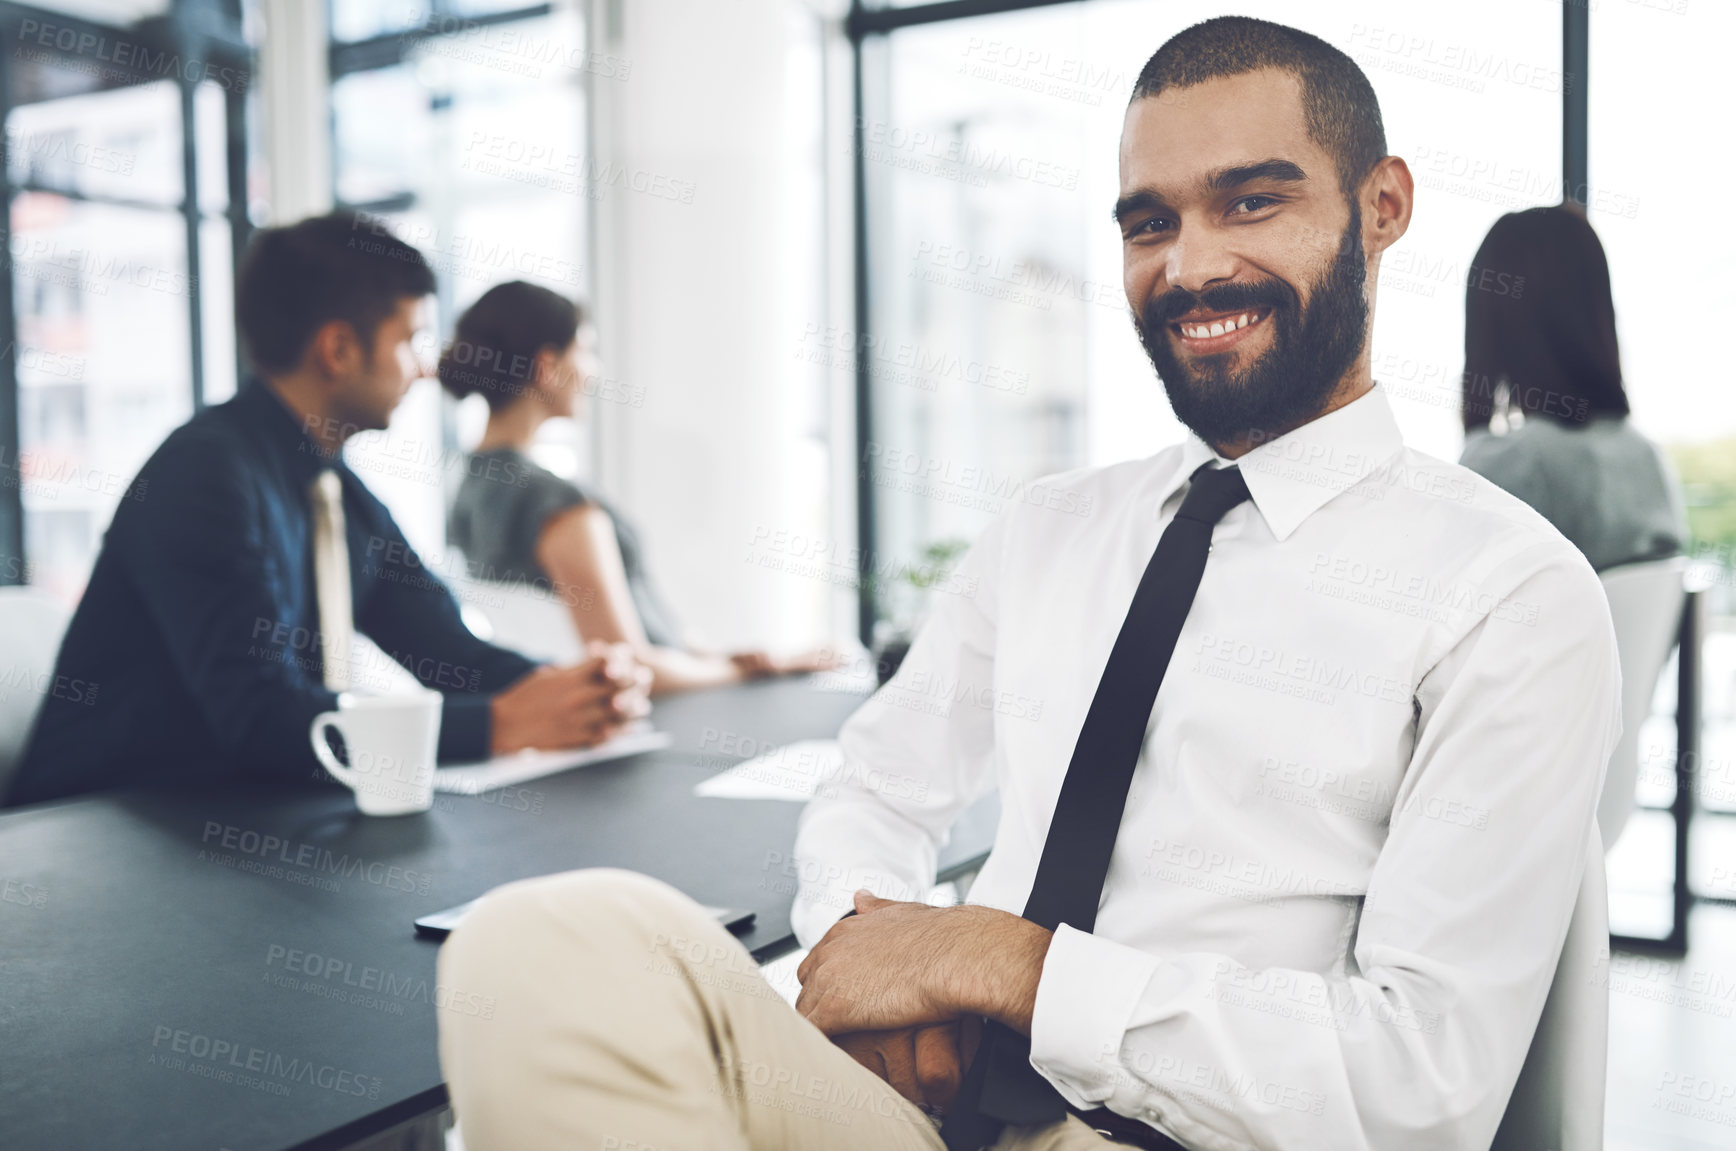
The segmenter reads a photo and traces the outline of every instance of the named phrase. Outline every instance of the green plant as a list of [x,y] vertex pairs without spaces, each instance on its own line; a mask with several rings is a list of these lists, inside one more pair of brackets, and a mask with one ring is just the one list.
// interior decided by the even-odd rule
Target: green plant
[[919,554],[920,564],[905,567],[899,578],[920,591],[933,587],[945,581],[951,574],[953,568],[969,548],[970,542],[959,537],[932,542],[925,546]]
[[1736,558],[1736,436],[1692,444],[1671,445],[1668,450],[1683,482],[1690,533],[1688,552],[1695,555],[1710,553],[1728,563]]
[[970,541],[960,538],[948,538],[931,542],[922,547],[914,560],[887,566],[889,570],[876,570],[867,577],[867,586],[874,598],[878,616],[904,630],[913,629],[920,621],[928,591],[948,582],[957,563],[969,549]]

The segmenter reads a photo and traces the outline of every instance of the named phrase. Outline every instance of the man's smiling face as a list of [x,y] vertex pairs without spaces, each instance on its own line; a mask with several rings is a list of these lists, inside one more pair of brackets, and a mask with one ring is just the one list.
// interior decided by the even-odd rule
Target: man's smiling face
[[1344,196],[1335,159],[1309,136],[1304,118],[1301,80],[1287,71],[1263,69],[1133,100],[1124,121],[1116,218],[1123,237],[1124,284],[1139,335],[1165,386],[1178,417],[1206,441],[1220,447],[1269,438],[1307,422],[1333,406],[1333,395],[1365,349],[1370,307],[1360,213]]

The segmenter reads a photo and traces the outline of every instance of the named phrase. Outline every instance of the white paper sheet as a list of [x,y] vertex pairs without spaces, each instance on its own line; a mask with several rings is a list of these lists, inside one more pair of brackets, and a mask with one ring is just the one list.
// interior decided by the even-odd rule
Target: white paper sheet
[[587,749],[548,751],[526,751],[473,764],[454,765],[435,770],[435,791],[471,795],[536,779],[560,772],[670,746],[672,735],[648,727],[626,731],[606,743]]
[[701,781],[694,789],[695,796],[740,799],[777,799],[805,802],[813,796],[817,784],[843,763],[843,753],[835,740],[807,740],[778,747]]

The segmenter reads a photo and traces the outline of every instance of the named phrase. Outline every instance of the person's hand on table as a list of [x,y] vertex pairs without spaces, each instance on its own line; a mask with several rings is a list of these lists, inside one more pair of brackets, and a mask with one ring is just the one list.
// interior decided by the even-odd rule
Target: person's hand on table
[[973,1015],[947,1022],[883,1031],[861,1031],[832,1036],[834,1043],[908,1099],[929,1113],[944,1114],[953,1100],[980,1041],[981,1018]]
[[539,667],[492,698],[492,754],[500,755],[531,748],[551,749],[595,746],[614,735],[625,725],[649,714],[650,671],[639,664],[626,644],[588,643],[586,660],[566,667]]
[[768,678],[774,676],[800,674],[831,670],[841,665],[842,661],[838,652],[831,648],[823,647],[788,655],[778,655],[761,651],[734,652],[729,658],[746,679]]
[[977,1044],[981,1016],[994,1018],[1028,1035],[1038,982],[1052,933],[1008,911],[970,905],[947,908],[881,899],[864,890],[854,893],[855,915],[836,922],[798,967],[797,1011],[916,1104],[943,1109],[957,1089],[956,1069],[967,1066]]

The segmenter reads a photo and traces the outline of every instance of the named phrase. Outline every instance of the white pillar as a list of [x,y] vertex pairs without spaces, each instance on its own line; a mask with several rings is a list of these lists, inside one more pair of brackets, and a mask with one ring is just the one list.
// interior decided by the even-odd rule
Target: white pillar
[[[782,253],[787,230],[781,213],[787,0],[632,0],[631,4],[600,0],[591,7],[593,47],[630,60],[628,80],[593,79],[593,171],[601,177],[595,209],[595,285],[601,342],[610,373],[644,392],[642,407],[595,403],[597,480],[642,530],[652,571],[683,623],[705,643],[723,647],[800,644],[826,639],[824,602],[836,590],[813,577],[778,574],[749,561],[753,542],[767,531],[826,532],[826,518],[792,512],[792,486],[799,482],[789,445],[788,364],[799,333],[787,331]],[[792,597],[820,599],[815,612],[791,611]]]
[[259,53],[260,87],[272,223],[286,223],[331,210],[332,202],[331,119],[327,6],[322,0],[261,0],[261,17],[264,27]]

